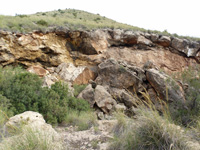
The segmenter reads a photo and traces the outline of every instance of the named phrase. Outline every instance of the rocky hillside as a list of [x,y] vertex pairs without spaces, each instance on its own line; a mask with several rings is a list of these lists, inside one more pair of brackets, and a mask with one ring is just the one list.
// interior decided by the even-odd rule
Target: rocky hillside
[[[44,33],[42,32],[34,32],[27,34],[18,34],[1,31],[0,34],[0,61],[2,66],[11,65],[23,65],[31,72],[35,72],[45,79],[44,85],[49,87],[56,81],[60,79],[73,84],[84,84],[93,83],[92,85],[87,87],[85,91],[90,93],[93,95],[84,94],[79,96],[91,102],[91,106],[96,105],[102,109],[103,113],[108,113],[117,103],[122,102],[129,108],[134,105],[131,96],[126,90],[138,93],[146,88],[149,93],[156,98],[158,94],[162,99],[166,99],[166,93],[163,93],[163,89],[165,92],[165,82],[169,77],[170,74],[183,71],[188,67],[195,66],[200,63],[200,44],[197,42],[165,36],[160,36],[156,34],[152,34],[120,30],[113,30],[109,29],[89,31],[76,31],[55,29]],[[179,86],[180,83],[175,83],[181,88],[176,90],[176,92],[169,90],[170,100],[172,101],[177,100],[184,101],[183,85]],[[105,102],[101,102],[101,96],[107,97]],[[116,101],[119,94],[121,101]],[[171,87],[170,82],[168,82],[168,86]]]
[[105,17],[106,16],[101,16],[98,14],[94,14],[79,10],[71,9],[59,10],[61,9],[53,11],[45,12],[39,12],[35,14],[27,15],[21,14],[17,14],[14,16],[8,16],[0,15],[0,29],[11,31],[13,32],[24,33],[30,32],[34,30],[39,30],[46,31],[47,26],[48,27],[52,28],[53,27],[58,27],[56,26],[67,28],[71,30],[75,30],[80,29],[85,30],[89,29],[108,28],[119,28],[137,30],[144,30],[144,29],[120,23],[113,20]]
[[[136,114],[138,106],[142,104],[153,104],[158,111],[162,112],[163,106],[167,103],[172,111],[177,110],[188,111],[199,107],[199,84],[198,84],[200,73],[199,69],[200,59],[200,43],[184,39],[162,35],[139,32],[127,31],[119,29],[102,29],[87,31],[78,30],[74,31],[62,28],[49,28],[47,32],[35,31],[27,34],[13,33],[4,31],[0,31],[0,62],[2,66],[22,66],[30,72],[35,73],[43,79],[43,87],[50,87],[57,81],[62,81],[68,83],[72,95],[82,99],[86,100],[95,111],[99,120],[108,120],[113,119],[113,113],[116,111],[123,111],[127,116],[132,117]],[[111,122],[98,121],[99,124],[106,123],[103,125],[99,125],[99,128],[107,128],[99,132],[98,138],[94,127],[86,131],[74,132],[74,127],[68,127],[67,130],[62,128],[57,128],[61,131],[60,135],[64,137],[65,143],[70,149],[96,149],[97,145],[99,150],[108,148],[107,139],[113,139],[112,129],[108,128]],[[193,87],[181,81],[171,77],[175,73],[180,73],[189,68],[195,68],[192,72],[196,75],[190,82],[195,84]],[[167,121],[160,119],[159,125],[165,125],[162,137],[166,130],[171,131],[172,126],[182,136],[182,128],[173,125]],[[73,92],[73,85],[87,84],[86,88],[76,96]],[[131,131],[136,132],[132,128],[140,129],[140,125],[146,126],[145,121],[141,119],[135,127],[131,126]],[[183,126],[192,122],[184,115],[181,119]],[[199,146],[198,140],[190,144],[195,148]],[[153,118],[160,117],[157,113],[153,113]],[[45,125],[42,117],[42,126]],[[188,98],[188,92],[192,99]],[[194,113],[198,114],[199,109]],[[193,91],[195,95],[190,95]],[[32,122],[28,118],[27,122]],[[114,125],[112,122],[112,127],[116,124],[116,120]],[[193,146],[196,142],[198,146]],[[54,131],[50,125],[50,129]]]

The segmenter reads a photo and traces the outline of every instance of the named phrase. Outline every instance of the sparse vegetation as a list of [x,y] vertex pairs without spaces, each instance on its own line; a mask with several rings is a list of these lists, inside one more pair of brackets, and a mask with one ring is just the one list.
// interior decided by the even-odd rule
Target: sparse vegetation
[[[168,117],[166,116],[161,116],[158,111],[144,108],[139,108],[137,112],[137,119],[135,120],[130,121],[124,126],[120,130],[120,134],[114,134],[116,135],[110,147],[110,150],[130,150],[134,149],[141,150],[146,150],[144,149],[152,150],[156,149],[157,150],[195,150],[196,147],[191,144],[195,139],[195,138],[188,135],[185,129],[172,123]],[[120,120],[118,124],[122,124]],[[189,141],[191,141],[190,145]]]
[[20,14],[16,14],[16,16],[6,16],[0,15],[0,29],[7,30],[14,32],[20,32],[24,33],[33,31],[34,30],[39,30],[46,31],[47,26],[48,27],[56,27],[58,26],[65,27],[69,28],[73,30],[82,29],[86,30],[104,28],[109,28],[113,29],[116,28],[128,30],[141,31],[151,33],[156,33],[161,35],[176,36],[174,37],[185,38],[191,40],[200,40],[199,38],[182,36],[178,36],[177,34],[171,34],[166,30],[162,31],[164,32],[158,31],[146,30],[142,28],[137,27],[125,24],[119,23],[113,20],[107,18],[98,14],[94,14],[79,10],[71,9],[67,9],[63,10],[59,9],[58,10],[46,12],[39,12],[35,14],[29,15]]
[[177,109],[171,110],[171,115],[173,120],[177,123],[181,125],[188,126],[195,126],[200,117],[200,67],[198,64],[196,67],[192,68],[190,68],[182,73],[177,75],[179,80],[182,82],[185,92],[185,97],[186,99],[185,104]]
[[66,116],[65,120],[65,124],[70,125],[77,126],[77,127],[79,131],[83,130],[87,130],[87,129],[91,128],[91,127],[96,125],[97,118],[95,113],[91,111],[85,112],[81,112],[81,113],[77,111],[72,111],[69,113],[70,114]]
[[12,136],[12,137],[5,138],[0,144],[0,150],[62,150],[63,148],[62,141],[56,141],[55,137],[49,133],[46,133],[39,130],[34,130],[30,128],[29,128],[22,130],[20,134]]

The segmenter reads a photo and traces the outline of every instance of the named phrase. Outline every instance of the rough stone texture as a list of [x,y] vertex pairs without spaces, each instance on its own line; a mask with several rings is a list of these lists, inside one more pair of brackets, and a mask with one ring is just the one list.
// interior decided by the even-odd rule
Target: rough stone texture
[[58,81],[58,78],[55,76],[57,75],[51,74],[44,76],[43,81],[43,85],[41,86],[45,87],[49,87],[50,88],[52,84],[53,84]]
[[197,64],[195,60],[191,58],[187,58],[171,52],[169,50],[161,48],[151,48],[151,50],[140,50],[136,48],[129,48],[125,47],[125,48],[116,47],[112,47],[106,53],[106,58],[112,58],[116,60],[118,60],[125,61],[138,67],[142,68],[144,64],[148,61],[152,61],[158,69],[161,69],[170,74],[176,72],[180,72],[182,71],[189,66],[194,66],[192,65]]
[[50,73],[47,71],[47,70],[40,66],[32,66],[28,68],[27,71],[31,73],[37,74],[38,76],[43,77],[47,75],[48,74]]
[[21,114],[16,115],[10,118],[9,119],[7,123],[5,124],[6,130],[7,131],[8,131],[14,127],[19,127],[24,124],[25,124],[22,129],[26,129],[24,128],[29,127],[35,130],[36,128],[36,130],[48,132],[49,135],[57,135],[57,133],[52,127],[52,126],[46,123],[42,115],[36,112],[28,111],[25,112]]
[[92,44],[91,37],[90,37],[88,32],[76,31],[70,31],[66,34],[67,40],[68,42],[66,44],[67,48],[71,51],[77,51],[87,55],[91,55],[98,54],[98,51],[94,48]]
[[185,40],[181,39],[175,38],[172,40],[171,46],[177,50],[183,53],[188,57],[192,56],[196,56],[197,53],[200,48],[200,44],[196,42],[188,42],[190,41],[183,39]]
[[171,38],[167,36],[160,36],[162,37],[158,39],[158,44],[164,46],[165,47],[169,47],[171,42]]
[[72,82],[82,73],[85,68],[84,66],[79,66],[77,67],[75,66],[71,63],[63,63],[59,65],[55,70],[55,71],[60,77],[62,79],[68,82],[70,82],[68,81]]
[[132,93],[128,93],[127,91],[123,89],[113,88],[109,88],[109,92],[115,100],[119,103],[123,103],[127,108],[131,108],[132,106],[136,106],[137,100]]
[[138,88],[139,78],[137,77],[135,72],[132,72],[128,70],[124,67],[123,66],[118,64],[114,59],[109,59],[104,62],[102,62],[99,66],[98,76],[96,80],[95,80],[97,84],[104,85],[108,85],[112,87],[119,88],[127,88],[132,87],[136,89]]
[[150,46],[153,44],[150,40],[147,39],[143,36],[139,36],[137,40],[138,45],[139,44],[142,44]]
[[93,107],[95,103],[94,96],[94,89],[93,89],[91,84],[89,84],[78,96],[78,98],[84,99],[88,101],[91,107]]
[[113,139],[112,131],[113,127],[117,124],[117,120],[99,120],[98,123],[97,130],[93,127],[88,130],[80,131],[76,131],[76,128],[71,126],[66,128],[61,127],[57,128],[58,131],[63,138],[65,142],[65,144],[64,144],[67,150],[107,150],[109,147],[109,142],[112,138]]
[[49,33],[47,34],[35,32],[34,33],[22,35],[17,35],[9,33],[1,34],[0,41],[0,51],[1,55],[0,60],[2,63],[2,65],[5,65],[13,63],[19,63],[28,66],[36,65],[40,64],[48,66],[57,66],[62,62],[71,62],[72,60],[67,49],[65,45],[66,41],[67,40],[62,37],[56,36],[56,34],[54,33]]
[[[54,27],[45,33],[36,31],[28,34],[17,34],[1,31],[0,36],[0,61],[3,66],[10,64],[22,64],[29,67],[35,65],[40,65],[44,67],[55,67],[64,62],[67,63],[72,63],[79,66],[97,65],[107,58],[112,57],[116,59],[120,55],[120,59],[130,61],[140,66],[149,60],[154,60],[156,65],[168,72],[181,71],[182,67],[187,67],[191,65],[191,61],[195,61],[195,60],[184,56],[194,56],[198,62],[197,52],[200,50],[200,44],[196,42],[175,38],[170,38],[166,36],[160,36],[157,34],[142,33],[142,32],[125,31],[120,29],[113,29],[115,30],[108,29],[89,31],[73,31],[63,28],[57,28]],[[169,65],[169,62],[175,62],[175,65]],[[111,53],[115,53],[114,55],[110,55]]]
[[[147,79],[151,85],[156,91],[159,95],[159,97],[163,100],[165,100],[169,102],[173,102],[184,103],[185,101],[184,94],[181,89],[181,88],[178,83],[169,76],[154,69],[149,69],[146,71]],[[168,95],[165,94],[168,93]],[[167,93],[166,91],[167,88]]]
[[126,106],[122,103],[119,103],[121,104],[118,104],[115,106],[115,110],[118,111],[124,112],[126,110]]
[[111,110],[116,104],[116,102],[106,90],[103,86],[99,85],[97,85],[97,87],[95,89],[95,94],[94,98],[97,105],[104,113],[109,113]]
[[74,81],[73,84],[79,84],[77,85],[84,84],[88,84],[90,80],[95,80],[96,76],[96,74],[91,70],[87,67],[81,72],[83,73],[80,73]]

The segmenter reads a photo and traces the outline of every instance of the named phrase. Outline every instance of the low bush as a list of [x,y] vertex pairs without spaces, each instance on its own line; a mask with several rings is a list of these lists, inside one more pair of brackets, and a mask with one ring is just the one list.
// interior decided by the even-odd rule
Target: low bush
[[179,124],[186,126],[195,126],[196,122],[200,116],[200,67],[198,64],[196,67],[192,68],[190,68],[181,73],[177,75],[179,80],[181,80],[181,81],[185,87],[185,96],[186,100],[184,105],[181,106],[177,109],[172,109],[171,112],[171,116],[174,121]]
[[1,99],[0,104],[8,106],[6,108],[13,111],[15,115],[16,114],[24,112],[29,110],[38,112],[42,114],[47,122],[53,124],[59,123],[63,122],[65,118],[69,111],[74,110],[79,112],[91,110],[89,105],[88,102],[82,99],[78,99],[74,97],[70,97],[68,90],[68,85],[64,84],[65,83],[59,82],[55,83],[50,89],[46,87],[42,89],[42,81],[37,75],[26,72],[20,68],[18,69],[7,68],[3,69],[1,67],[0,72],[0,93],[3,93],[0,96]]
[[86,88],[87,84],[79,85],[75,85],[77,84],[73,85],[74,91],[74,96],[76,97]]
[[10,137],[5,138],[0,144],[0,150],[63,150],[63,145],[62,141],[58,141],[54,136],[48,133],[45,133],[41,131],[36,131],[30,128],[26,128],[28,129],[22,131],[20,134]]
[[70,111],[70,113],[66,116],[65,120],[65,124],[68,125],[70,125],[77,126],[79,131],[84,130],[86,130],[97,124],[97,118],[95,113],[91,111],[83,112],[74,111]]
[[48,26],[48,23],[44,20],[42,19],[36,22],[38,25],[47,26]]
[[112,150],[131,150],[133,149],[142,150],[146,149],[151,150],[192,150],[195,148],[186,143],[190,141],[190,137],[186,135],[185,130],[179,126],[176,126],[176,125],[169,122],[168,118],[163,117],[165,116],[160,116],[158,112],[157,111],[149,110],[142,108],[143,109],[138,109],[137,116],[137,120],[133,121],[126,125],[126,126],[121,134],[116,134],[118,135],[114,138],[114,142],[111,145],[109,149]]

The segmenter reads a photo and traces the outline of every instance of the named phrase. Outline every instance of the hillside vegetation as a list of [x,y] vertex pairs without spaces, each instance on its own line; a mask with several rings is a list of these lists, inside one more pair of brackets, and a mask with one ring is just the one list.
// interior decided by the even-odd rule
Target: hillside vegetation
[[127,29],[132,30],[130,29],[137,30],[145,30],[140,28],[116,22],[116,21],[107,18],[99,15],[100,14],[94,14],[83,11],[71,9],[61,10],[60,9],[56,11],[44,12],[39,12],[35,14],[29,15],[22,15],[16,14],[16,16],[0,16],[0,27],[1,29],[5,29],[13,31],[24,32],[29,32],[36,29],[40,30],[44,30],[48,27],[57,26],[67,27],[70,29],[74,30],[79,29],[83,29],[87,30],[87,29],[108,28],[120,28]]
[[[176,34],[171,34],[166,31],[168,30],[162,31],[164,32],[148,30],[134,26],[129,25],[117,22],[104,16],[100,16],[99,14],[94,14],[84,11],[72,9],[67,9],[63,10],[59,9],[58,10],[46,12],[40,12],[31,15],[17,14],[14,16],[8,16],[0,15],[0,29],[3,30],[7,30],[13,32],[25,33],[30,32],[34,30],[38,30],[45,31],[50,27],[63,27],[68,28],[72,30],[88,30],[104,28],[112,28],[112,29],[116,28],[128,30],[140,31],[145,32],[156,33],[164,35],[172,36],[194,40],[200,40],[200,38],[190,37],[180,36]],[[131,18],[126,18],[129,19]]]

